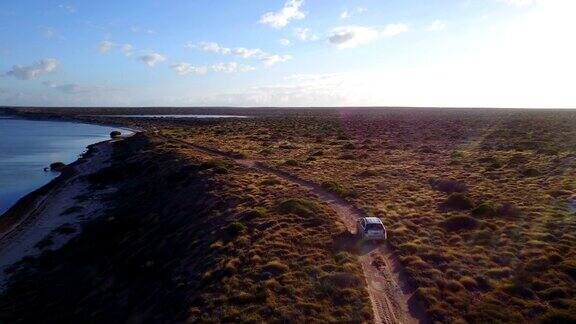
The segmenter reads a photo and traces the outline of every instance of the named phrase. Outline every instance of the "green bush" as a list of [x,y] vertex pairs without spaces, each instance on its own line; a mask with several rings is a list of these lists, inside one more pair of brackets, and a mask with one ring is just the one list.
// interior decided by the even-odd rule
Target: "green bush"
[[501,216],[508,217],[516,217],[520,216],[521,212],[517,207],[509,203],[504,203],[497,208],[497,214]]
[[284,165],[289,166],[297,166],[299,165],[298,161],[291,159],[290,160],[286,160],[284,163]]
[[267,211],[265,208],[259,207],[258,207],[251,209],[247,210],[243,213],[244,217],[250,220],[255,219],[262,218],[266,216],[267,215]]
[[442,222],[442,224],[446,229],[450,231],[471,230],[477,228],[479,224],[477,220],[469,216],[452,216]]
[[51,171],[55,171],[58,172],[62,171],[66,166],[66,164],[62,162],[53,162],[55,163],[51,163],[49,167]]
[[114,139],[119,137],[121,136],[121,132],[117,131],[112,131],[110,134],[110,138]]
[[242,233],[246,231],[246,226],[243,224],[239,222],[233,222],[226,227],[226,231],[227,235],[233,238],[236,237]]
[[461,193],[452,193],[447,199],[445,203],[445,206],[449,208],[467,210],[471,209],[475,206],[474,205],[471,199],[470,199],[465,195]]
[[358,172],[358,176],[363,177],[370,177],[377,176],[378,174],[378,172],[374,170],[365,170],[359,173]]
[[354,190],[347,189],[342,186],[336,182],[334,181],[326,181],[321,184],[321,186],[329,191],[338,195],[344,198],[354,198],[359,196],[358,192]]
[[497,213],[496,207],[491,203],[489,202],[484,202],[479,205],[472,210],[472,215],[478,217],[492,217],[496,215]]
[[199,170],[205,170],[214,169],[218,173],[226,173],[229,165],[227,161],[218,159],[213,159],[208,161],[204,162],[199,166]]
[[313,202],[307,200],[301,199],[287,199],[282,201],[278,205],[278,212],[285,214],[292,213],[301,216],[307,216],[311,215],[319,209]]
[[429,183],[432,188],[439,191],[447,193],[461,193],[466,191],[467,189],[466,185],[462,182],[456,180],[448,179],[429,179]]

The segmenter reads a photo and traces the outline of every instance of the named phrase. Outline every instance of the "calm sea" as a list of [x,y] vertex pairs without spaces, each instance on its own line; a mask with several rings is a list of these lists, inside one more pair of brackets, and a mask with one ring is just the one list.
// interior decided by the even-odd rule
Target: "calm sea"
[[37,121],[0,117],[0,216],[21,197],[45,184],[59,174],[51,172],[46,172],[42,170],[51,163],[59,161],[66,163],[70,163],[76,160],[85,149],[89,145],[109,138],[109,133],[114,130],[118,130],[126,134],[128,131],[102,126],[67,122]]

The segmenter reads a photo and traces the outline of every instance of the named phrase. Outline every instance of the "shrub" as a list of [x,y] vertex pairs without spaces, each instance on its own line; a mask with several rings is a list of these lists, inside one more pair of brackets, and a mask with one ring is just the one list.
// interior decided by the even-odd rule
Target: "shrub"
[[356,156],[354,154],[348,153],[346,153],[341,155],[340,154],[339,159],[348,160],[354,160]]
[[370,177],[377,176],[378,174],[378,172],[374,170],[365,170],[359,173],[358,172],[358,176],[363,177]]
[[460,283],[468,290],[471,291],[475,290],[478,286],[478,285],[477,281],[473,278],[466,276],[463,277],[459,279]]
[[504,203],[498,207],[497,212],[498,215],[508,217],[518,217],[521,213],[519,209],[515,206],[509,203]]
[[286,144],[282,144],[278,147],[282,149],[289,150],[296,149],[297,147],[298,146],[288,143],[284,143]]
[[505,290],[508,294],[515,295],[521,297],[525,299],[530,299],[534,298],[534,293],[527,282],[522,282],[515,280],[514,281],[511,285],[504,286],[504,292]]
[[214,169],[215,172],[220,173],[226,173],[228,168],[228,164],[226,161],[217,159],[213,159],[208,161],[204,162],[199,166],[199,170],[205,170]]
[[576,261],[572,260],[568,260],[570,261],[565,261],[560,264],[560,269],[568,275],[572,277],[574,279],[576,279]]
[[348,197],[353,198],[358,196],[358,193],[354,190],[350,190],[346,189],[336,182],[334,181],[326,181],[321,184],[321,186],[329,191],[338,195],[344,198]]
[[60,234],[67,235],[72,234],[76,232],[76,229],[68,224],[63,224],[56,229],[56,232]]
[[442,222],[442,224],[446,229],[450,231],[471,230],[477,228],[479,223],[476,219],[468,216],[452,216]]
[[265,208],[259,207],[255,207],[257,208],[250,209],[244,212],[243,215],[246,218],[250,220],[253,219],[262,218],[266,216],[267,215],[267,211]]
[[280,202],[277,207],[279,212],[285,214],[292,213],[301,216],[308,216],[312,214],[318,210],[317,206],[312,202],[307,200],[301,199],[287,199]]
[[545,290],[540,293],[541,296],[546,300],[551,300],[558,299],[567,298],[569,294],[568,293],[564,288],[557,287],[553,287]]
[[267,272],[276,275],[283,273],[289,270],[288,266],[279,261],[270,261],[262,267],[263,272]]
[[572,323],[576,323],[576,315],[572,312],[564,310],[554,310],[549,311],[540,318],[539,322],[543,324],[555,324]]
[[43,249],[54,244],[54,242],[51,237],[48,236],[37,243],[35,244],[35,248],[39,249]]
[[239,222],[233,222],[226,227],[226,231],[227,235],[233,238],[246,231],[246,226],[243,224]]
[[447,193],[461,193],[466,191],[467,189],[466,185],[462,182],[454,180],[448,179],[430,179],[429,182],[432,188],[439,191]]
[[291,159],[290,160],[286,160],[284,163],[284,165],[289,166],[297,166],[299,165],[298,161]]
[[55,163],[51,163],[49,167],[51,171],[55,171],[58,172],[62,171],[66,166],[66,164],[62,162],[53,162]]
[[121,132],[117,131],[112,131],[110,134],[110,138],[114,139],[119,137],[121,136]]
[[474,205],[472,201],[465,195],[461,193],[452,193],[447,199],[445,203],[445,206],[449,208],[458,209],[468,210],[473,208]]
[[84,210],[84,207],[80,206],[71,206],[62,212],[61,215],[68,215],[76,213],[78,213]]
[[330,274],[321,278],[321,281],[325,284],[341,289],[348,288],[355,288],[360,286],[361,281],[356,275],[349,273],[341,272]]
[[526,177],[535,177],[540,175],[541,174],[540,171],[534,168],[526,168],[521,171],[522,175]]
[[472,210],[472,215],[478,217],[492,217],[496,215],[497,213],[496,207],[491,203],[489,202],[484,202],[479,205]]

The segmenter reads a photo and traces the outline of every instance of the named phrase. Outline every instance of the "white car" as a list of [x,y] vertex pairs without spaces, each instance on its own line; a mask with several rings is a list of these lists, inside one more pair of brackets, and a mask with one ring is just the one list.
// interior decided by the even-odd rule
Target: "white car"
[[387,239],[387,232],[382,222],[379,218],[375,217],[363,217],[358,220],[357,225],[357,236],[362,240],[379,241],[383,241]]

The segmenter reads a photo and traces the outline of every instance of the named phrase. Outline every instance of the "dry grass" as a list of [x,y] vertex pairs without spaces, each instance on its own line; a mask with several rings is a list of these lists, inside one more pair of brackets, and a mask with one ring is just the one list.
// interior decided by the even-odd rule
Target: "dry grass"
[[576,113],[572,111],[393,110],[373,111],[341,110],[303,118],[291,116],[208,123],[189,121],[163,126],[164,134],[228,152],[239,151],[247,158],[257,160],[321,185],[341,195],[358,207],[382,219],[391,232],[390,241],[426,302],[431,318],[443,321],[467,320],[471,322],[545,320],[575,313],[576,281],[576,230],[574,199],[576,192]]
[[11,270],[14,274],[5,293],[0,298],[0,320],[11,322],[350,322],[371,321],[372,314],[361,270],[354,256],[334,248],[334,240],[344,229],[332,211],[321,203],[310,200],[300,188],[269,178],[263,184],[261,175],[224,160],[215,160],[205,155],[143,136],[136,136],[117,145],[114,164],[89,178],[98,186],[118,186],[119,190],[112,198],[113,203],[107,215],[86,225],[78,237],[59,250],[45,253],[38,258],[26,259]]

